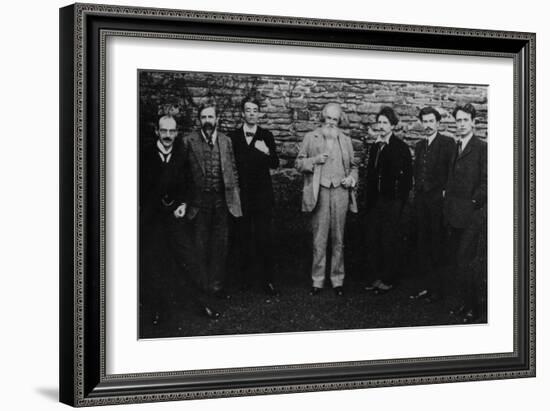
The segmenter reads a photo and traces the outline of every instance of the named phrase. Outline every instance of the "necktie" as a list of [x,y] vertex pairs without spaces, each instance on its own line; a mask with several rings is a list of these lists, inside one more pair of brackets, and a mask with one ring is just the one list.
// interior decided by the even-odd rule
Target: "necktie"
[[248,131],[246,131],[245,134],[246,137],[254,137],[255,133]]
[[168,163],[170,159],[171,155],[171,152],[165,153],[161,152],[163,151],[158,151],[160,157],[163,163]]
[[214,144],[213,143],[213,138],[214,137],[210,136],[208,138],[208,144],[211,149],[212,149]]
[[462,152],[462,140],[458,140],[457,144],[457,148],[458,156],[460,156]]
[[378,142],[378,150],[376,154],[375,161],[375,168],[379,167],[378,166],[379,159],[380,155],[386,144],[385,142]]

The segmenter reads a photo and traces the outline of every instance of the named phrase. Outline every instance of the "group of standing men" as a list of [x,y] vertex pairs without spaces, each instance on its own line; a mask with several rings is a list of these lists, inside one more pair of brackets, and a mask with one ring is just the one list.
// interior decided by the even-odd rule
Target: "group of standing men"
[[[143,156],[141,205],[144,227],[157,226],[151,241],[164,249],[171,249],[180,268],[185,266],[191,298],[210,319],[220,315],[211,303],[212,298],[227,299],[225,281],[230,221],[235,221],[238,254],[237,267],[242,283],[250,285],[260,279],[265,292],[271,296],[280,294],[273,282],[271,232],[274,198],[270,170],[278,167],[279,161],[273,136],[269,131],[258,126],[260,104],[255,99],[246,99],[241,103],[243,125],[227,136],[218,130],[218,114],[213,104],[199,107],[200,130],[183,137],[176,145],[177,129],[174,118],[166,115],[159,120],[156,145]],[[476,294],[470,267],[475,255],[486,205],[487,179],[487,144],[474,135],[475,108],[470,104],[455,107],[453,114],[456,121],[456,140],[438,133],[441,114],[432,107],[423,107],[418,116],[427,137],[416,145],[414,167],[408,145],[392,133],[399,120],[392,107],[383,107],[376,117],[376,141],[368,150],[365,187],[366,200],[374,280],[366,289],[381,292],[391,291],[395,283],[400,251],[399,228],[403,207],[413,186],[418,225],[418,252],[421,269],[427,273],[429,281],[414,297],[433,296],[441,292],[442,279],[436,276],[446,254],[451,256],[453,275],[465,279],[457,293],[462,293],[464,304],[460,311],[466,321],[474,321],[479,313],[479,298]],[[327,253],[330,238],[330,283],[337,296],[344,296],[344,236],[347,211],[357,213],[358,168],[351,139],[340,128],[344,114],[339,103],[329,103],[322,110],[320,127],[305,135],[294,166],[304,175],[302,210],[311,215],[313,251],[310,295],[318,295],[324,287]],[[156,213],[161,215],[160,224],[148,224]]]
[[[177,273],[184,273],[176,282],[185,280],[188,296],[204,315],[216,319],[220,314],[215,308],[215,300],[229,299],[225,283],[230,227],[236,228],[232,234],[237,244],[237,258],[233,260],[237,267],[243,287],[252,285],[260,280],[264,291],[270,296],[277,296],[279,292],[272,281],[271,225],[274,201],[270,170],[278,167],[279,161],[272,133],[258,126],[260,104],[252,99],[245,99],[241,106],[244,124],[228,136],[218,130],[218,114],[214,104],[205,104],[198,109],[200,130],[189,134],[176,142],[177,128],[173,116],[160,117],[157,133],[157,144],[141,156],[145,159],[151,157],[155,160],[143,165],[142,173],[146,180],[142,183],[142,226],[147,227],[159,227],[157,236],[149,240],[158,251],[167,250],[175,260]],[[146,304],[155,306],[153,321],[157,321],[163,309],[163,302],[158,299],[158,289],[173,279],[161,278],[162,274],[155,275],[155,264],[149,264],[153,280],[143,281],[142,293]],[[150,201],[164,217],[155,222],[149,217]],[[145,237],[152,230],[145,228]],[[146,256],[141,267],[146,267]]]

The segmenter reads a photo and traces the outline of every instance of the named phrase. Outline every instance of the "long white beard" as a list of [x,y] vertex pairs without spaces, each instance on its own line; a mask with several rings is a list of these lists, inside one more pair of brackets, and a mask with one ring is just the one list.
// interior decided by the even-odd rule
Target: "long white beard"
[[338,128],[334,127],[329,127],[325,126],[322,128],[322,132],[325,138],[329,139],[333,139],[337,137],[338,133]]

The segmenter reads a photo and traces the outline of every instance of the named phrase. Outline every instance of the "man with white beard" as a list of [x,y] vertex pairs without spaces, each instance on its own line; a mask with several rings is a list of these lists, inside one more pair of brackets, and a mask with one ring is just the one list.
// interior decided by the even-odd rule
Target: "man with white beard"
[[304,174],[304,185],[302,203],[302,211],[311,213],[313,241],[312,282],[311,295],[318,295],[324,284],[327,244],[329,234],[331,239],[331,258],[330,281],[336,295],[343,296],[343,287],[345,274],[344,261],[344,233],[347,211],[357,212],[357,208],[354,189],[357,182],[357,167],[351,140],[339,127],[343,113],[339,103],[328,103],[322,110],[322,126],[306,134],[296,160],[296,169]]

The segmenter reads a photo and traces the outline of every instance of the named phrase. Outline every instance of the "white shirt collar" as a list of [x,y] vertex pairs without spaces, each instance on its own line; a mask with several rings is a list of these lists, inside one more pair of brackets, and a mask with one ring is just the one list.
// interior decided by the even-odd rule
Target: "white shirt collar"
[[[216,144],[217,136],[217,129],[215,129],[212,135],[212,140],[213,144]],[[201,130],[201,134],[205,142],[208,143],[208,139],[204,133],[202,129]]]
[[165,147],[160,140],[157,140],[157,147],[162,154],[167,155],[171,153],[173,148],[173,145],[168,148]]
[[173,150],[173,145],[168,148],[167,148],[162,144],[160,140],[157,140],[157,143],[158,153],[160,157],[163,162],[167,163],[170,161],[172,152]]
[[249,126],[245,123],[243,123],[243,131],[247,144],[250,144],[253,138],[254,137],[248,136],[246,136],[246,133],[249,132],[256,134],[258,126],[257,125],[257,124],[253,126]]
[[437,132],[433,133],[430,137],[429,135],[427,141],[429,147],[433,142],[433,141],[436,137],[437,136]]
[[245,123],[243,123],[243,130],[246,134],[246,132],[251,132],[255,134],[256,134],[258,126],[257,124],[253,125],[254,126],[249,126]]

